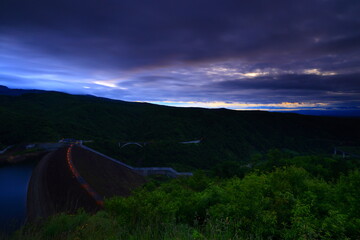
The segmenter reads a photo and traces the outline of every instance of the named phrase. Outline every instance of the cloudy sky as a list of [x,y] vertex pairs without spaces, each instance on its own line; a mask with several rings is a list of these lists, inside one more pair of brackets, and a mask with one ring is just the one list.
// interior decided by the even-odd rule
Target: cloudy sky
[[360,109],[360,0],[274,0],[270,1],[210,0],[60,0],[2,0],[0,4],[0,84],[13,88],[54,90],[80,94],[87,94],[129,101],[143,101],[176,106],[223,107],[232,109],[319,110],[355,111]]

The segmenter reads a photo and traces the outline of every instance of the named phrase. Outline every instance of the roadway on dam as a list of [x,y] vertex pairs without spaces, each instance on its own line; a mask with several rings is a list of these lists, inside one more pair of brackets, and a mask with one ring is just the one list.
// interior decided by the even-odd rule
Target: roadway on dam
[[129,196],[134,188],[141,186],[146,182],[145,178],[127,167],[109,160],[105,157],[76,145],[61,148],[50,153],[43,158],[35,169],[30,180],[28,191],[27,204],[27,216],[29,221],[33,221],[37,219],[45,218],[54,214],[62,212],[74,212],[81,207],[88,212],[94,212],[102,208],[102,199],[114,196]]

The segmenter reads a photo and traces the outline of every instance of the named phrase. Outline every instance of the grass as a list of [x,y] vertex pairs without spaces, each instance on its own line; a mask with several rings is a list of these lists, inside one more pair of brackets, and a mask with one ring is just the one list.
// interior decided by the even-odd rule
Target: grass
[[149,226],[140,225],[130,228],[122,226],[117,222],[116,218],[103,211],[101,211],[93,215],[89,215],[83,212],[73,215],[61,214],[53,217],[43,225],[37,225],[26,226],[9,238],[13,240],[84,240],[97,240],[101,239],[114,240],[120,239],[133,240],[152,240],[156,239],[171,240],[177,239],[180,240],[200,240],[204,239],[213,240],[262,239],[261,237],[257,237],[256,234],[247,236],[235,234],[228,229],[226,219],[220,221],[209,223],[207,227],[197,226],[190,226],[186,224],[164,223],[155,226],[147,225]]

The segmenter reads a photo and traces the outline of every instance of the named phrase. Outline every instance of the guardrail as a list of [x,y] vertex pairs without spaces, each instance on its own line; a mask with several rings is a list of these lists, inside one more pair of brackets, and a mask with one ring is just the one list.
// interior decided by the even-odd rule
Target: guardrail
[[0,154],[4,154],[6,151],[12,147],[14,146],[12,145],[10,146],[9,146],[4,149],[0,151]]
[[355,154],[348,152],[346,152],[342,150],[335,147],[334,150],[334,154],[333,152],[334,157],[336,155],[338,155],[338,152],[343,158],[347,157],[360,158],[360,155]]
[[190,172],[178,172],[172,168],[168,167],[133,167],[113,158],[112,158],[93,149],[83,145],[77,145],[83,148],[101,156],[107,159],[123,166],[130,169],[143,176],[156,175],[165,175],[171,177],[190,176],[194,174]]
[[189,176],[190,176],[194,175],[190,172],[178,172],[172,168],[166,167],[145,167],[143,168],[133,168],[133,170],[139,174],[144,176],[155,175],[159,174],[160,175],[166,175],[170,177]]

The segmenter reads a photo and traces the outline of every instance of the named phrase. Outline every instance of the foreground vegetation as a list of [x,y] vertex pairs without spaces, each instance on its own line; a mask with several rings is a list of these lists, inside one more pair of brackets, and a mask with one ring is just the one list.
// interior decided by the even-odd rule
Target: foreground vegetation
[[[193,177],[175,179],[167,181],[151,181],[128,198],[115,197],[106,201],[104,210],[92,215],[81,211],[76,214],[63,214],[55,216],[39,225],[28,225],[16,233],[13,239],[357,239],[360,235],[360,171],[349,169],[359,167],[358,161],[349,159],[309,156],[285,157],[285,153],[273,149],[267,155],[267,161],[248,171],[244,177],[236,176],[244,173],[241,169],[237,172],[224,171],[229,175],[236,174],[231,177],[225,177],[223,169],[218,174],[224,177],[210,176],[198,171]],[[341,163],[346,167],[340,169],[335,167]]]

